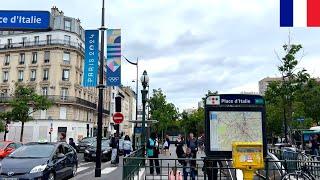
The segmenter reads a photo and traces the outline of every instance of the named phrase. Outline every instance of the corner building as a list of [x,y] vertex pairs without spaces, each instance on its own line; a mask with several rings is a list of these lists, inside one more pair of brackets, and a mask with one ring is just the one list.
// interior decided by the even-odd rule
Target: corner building
[[[6,100],[10,98],[14,92],[15,84],[18,83],[35,88],[36,92],[46,96],[54,102],[54,105],[46,111],[37,111],[32,114],[34,121],[27,122],[25,125],[23,142],[36,141],[43,139],[57,141],[61,132],[66,133],[67,140],[72,137],[77,142],[80,138],[96,135],[98,91],[95,87],[89,88],[85,88],[81,86],[83,76],[84,64],[84,29],[81,27],[80,20],[70,17],[64,16],[64,13],[54,6],[51,10],[51,22],[52,30],[47,32],[36,32],[0,31],[0,83],[1,111],[5,111],[8,107]],[[106,131],[110,118],[108,96],[110,92],[105,90],[104,98],[103,125],[105,130],[103,135],[107,135]],[[19,122],[12,122],[9,126],[8,140],[15,140],[19,141],[21,126]],[[50,129],[52,131],[50,136]]]

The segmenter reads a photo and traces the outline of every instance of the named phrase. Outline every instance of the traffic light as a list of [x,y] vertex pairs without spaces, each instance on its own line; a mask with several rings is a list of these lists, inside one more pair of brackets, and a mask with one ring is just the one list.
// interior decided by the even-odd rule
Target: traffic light
[[115,97],[115,112],[121,112],[121,98],[122,97],[119,96]]

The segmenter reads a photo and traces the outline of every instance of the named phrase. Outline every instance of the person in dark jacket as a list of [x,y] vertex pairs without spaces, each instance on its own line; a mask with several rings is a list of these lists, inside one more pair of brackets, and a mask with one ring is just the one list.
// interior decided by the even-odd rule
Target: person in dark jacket
[[74,143],[74,139],[73,138],[69,138],[69,145],[73,147],[75,150],[76,148],[76,144]]
[[[184,151],[183,148],[184,142],[183,137],[180,136],[182,135],[178,135],[176,142],[175,141],[176,147],[176,154],[178,158],[183,158]],[[183,164],[183,161],[179,160],[177,161],[181,164]]]
[[187,141],[187,147],[191,149],[191,152],[193,156],[193,158],[196,158],[197,153],[198,149],[198,142],[196,138],[194,137],[193,133],[190,133],[189,138]]
[[111,162],[111,164],[118,164],[118,150],[119,142],[118,135],[116,132],[112,138],[111,137],[110,143],[111,144],[109,144],[112,149]]
[[147,154],[148,158],[152,158],[153,159],[149,159],[150,170],[150,174],[154,174],[154,165],[158,176],[160,174],[160,170],[159,161],[157,158],[158,158],[159,151],[158,147],[159,148],[157,140],[157,136],[156,133],[153,132],[150,137],[147,143]]
[[196,160],[193,159],[194,154],[193,156],[191,149],[187,147],[186,152],[183,156],[183,158],[185,158],[184,162],[183,160],[183,174],[184,180],[187,180],[189,175],[191,180],[195,180],[196,172]]

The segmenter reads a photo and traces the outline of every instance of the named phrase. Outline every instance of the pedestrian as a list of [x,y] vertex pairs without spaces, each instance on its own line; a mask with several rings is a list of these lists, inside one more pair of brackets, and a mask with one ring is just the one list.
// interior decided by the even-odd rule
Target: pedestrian
[[169,135],[167,134],[165,138],[164,145],[163,143],[163,148],[166,156],[169,151],[170,156],[171,155],[170,151],[169,147],[170,149],[170,144]]
[[200,151],[198,152],[203,153],[204,153],[205,145],[204,146],[205,142],[205,136],[203,132],[200,137],[198,139],[198,144]]
[[[183,138],[180,134],[178,136],[175,145],[176,143],[176,152],[177,158],[183,158],[184,151],[183,148],[184,143]],[[177,161],[181,164],[183,164],[183,161],[181,160],[179,160]]]
[[318,135],[314,135],[310,143],[311,143],[311,145],[312,155],[317,156],[319,156],[319,148]]
[[74,143],[74,139],[73,138],[69,138],[69,145],[73,147],[75,150],[76,148],[76,144]]
[[185,158],[183,165],[183,174],[184,180],[187,180],[188,178],[189,175],[191,180],[195,180],[196,172],[196,162],[193,157],[195,156],[192,153],[192,151],[189,147],[188,149],[187,147],[186,152],[183,156],[183,158]]
[[187,141],[187,147],[191,149],[191,152],[194,157],[192,158],[196,158],[198,147],[198,143],[196,138],[195,138],[193,133],[191,133],[190,132],[189,137]]
[[114,133],[114,136],[111,138],[110,143],[111,144],[109,144],[112,149],[111,162],[111,164],[115,165],[118,164],[117,159],[118,154],[118,150],[119,142],[117,133]]
[[66,133],[65,132],[61,132],[59,137],[59,141],[62,142],[66,142]]
[[118,138],[119,138],[119,149],[118,153],[119,151],[118,155],[120,155],[120,156],[124,154],[123,143],[124,142],[123,135],[123,131]]
[[131,143],[130,138],[127,134],[124,139],[123,144],[124,156],[126,156],[130,154],[132,150],[132,141]]
[[150,174],[154,174],[154,167],[156,168],[156,172],[158,176],[160,174],[160,170],[158,157],[159,151],[157,143],[157,137],[156,133],[153,132],[148,140],[147,145],[147,157],[152,159],[149,159],[150,173]]

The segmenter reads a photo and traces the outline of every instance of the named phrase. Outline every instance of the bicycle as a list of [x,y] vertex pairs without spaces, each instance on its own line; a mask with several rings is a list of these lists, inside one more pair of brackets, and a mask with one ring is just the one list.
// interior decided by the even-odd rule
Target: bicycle
[[301,169],[294,172],[286,174],[282,179],[283,180],[316,180],[316,179],[312,174],[309,169],[307,163],[312,161],[312,158],[308,157],[305,153],[303,150],[302,152],[298,154],[297,158],[298,162],[301,162],[301,164],[298,164],[298,168]]

